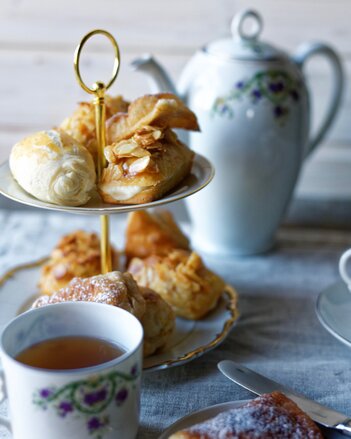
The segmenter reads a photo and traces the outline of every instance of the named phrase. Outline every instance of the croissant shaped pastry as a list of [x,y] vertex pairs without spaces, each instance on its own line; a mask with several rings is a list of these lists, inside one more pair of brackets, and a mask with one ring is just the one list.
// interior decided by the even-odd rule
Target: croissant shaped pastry
[[154,254],[162,256],[166,255],[175,248],[189,250],[189,242],[187,238],[182,232],[176,223],[171,213],[166,210],[158,210],[153,212],[149,212],[145,210],[130,212],[127,222],[125,245],[125,253],[128,260],[134,257],[145,258]]
[[115,115],[107,122],[108,132],[108,146],[104,149],[105,156],[109,164],[103,171],[102,180],[99,185],[99,191],[104,201],[115,204],[138,204],[150,202],[161,197],[184,179],[190,172],[194,154],[177,137],[171,128],[199,129],[195,115],[184,105],[180,99],[171,94],[145,95],[131,103],[128,108],[128,113],[119,113]]
[[[100,274],[101,270],[100,243],[99,237],[95,233],[91,233],[80,230],[78,230],[62,237],[53,250],[48,261],[42,266],[39,284],[40,294],[50,294],[64,287],[75,277],[80,277],[84,278]],[[117,268],[118,264],[118,254],[112,247],[113,264],[113,268]]]
[[196,424],[188,428],[171,435],[168,439],[259,439],[323,439],[321,432],[309,416],[305,413],[292,401],[283,394],[279,392],[274,392],[270,394],[264,394],[257,398],[239,407],[220,413],[215,417],[201,423]]
[[95,186],[96,175],[94,162],[92,156],[86,148],[62,130],[54,130],[43,131],[30,135],[13,146],[10,156],[10,168],[14,177],[22,188],[32,195],[40,200],[59,205],[78,206],[87,203]]
[[135,258],[131,260],[128,268],[139,285],[150,288],[157,292],[173,309],[176,315],[190,319],[199,319],[205,316],[210,310],[214,309],[218,301],[224,290],[225,284],[223,280],[214,273],[207,269],[199,255],[194,252],[176,249],[172,251],[165,257],[154,255],[144,259]]

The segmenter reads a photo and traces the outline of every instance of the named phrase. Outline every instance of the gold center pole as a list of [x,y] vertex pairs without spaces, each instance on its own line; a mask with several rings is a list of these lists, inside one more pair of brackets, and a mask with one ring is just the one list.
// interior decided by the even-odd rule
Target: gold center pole
[[[82,88],[87,92],[95,95],[94,102],[95,107],[96,133],[98,157],[97,170],[98,177],[97,182],[101,181],[103,170],[106,166],[106,161],[104,151],[106,144],[106,132],[105,121],[106,117],[105,98],[105,91],[112,85],[116,78],[118,73],[120,62],[120,58],[118,45],[112,34],[100,29],[89,32],[82,40],[75,51],[74,66],[77,79]],[[115,51],[115,57],[112,77],[106,86],[103,82],[98,81],[94,83],[92,88],[88,87],[82,80],[80,72],[79,63],[81,51],[84,45],[89,38],[97,34],[105,35],[111,42]],[[100,239],[101,263],[101,271],[104,275],[112,270],[112,258],[109,234],[109,215],[100,215],[101,236]]]

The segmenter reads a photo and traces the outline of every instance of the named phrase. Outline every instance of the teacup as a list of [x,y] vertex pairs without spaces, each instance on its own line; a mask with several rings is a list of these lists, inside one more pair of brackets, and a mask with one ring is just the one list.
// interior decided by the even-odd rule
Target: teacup
[[351,257],[351,248],[344,252],[340,258],[339,263],[339,271],[340,275],[350,290],[351,290],[351,276],[348,274],[347,267],[348,262]]
[[[3,370],[0,374],[0,389],[2,381],[4,397],[8,397],[11,419],[0,418],[0,424],[12,431],[13,439],[37,439],[41,438],[60,439],[74,438],[79,439],[113,439],[117,438],[134,439],[137,433],[139,421],[140,389],[140,379],[142,367],[142,352],[143,330],[139,321],[127,311],[108,305],[84,302],[66,302],[31,310],[17,317],[8,324],[1,335],[0,348]],[[95,366],[70,370],[51,370],[32,367],[15,360],[18,354],[33,345],[49,339],[70,336],[79,336],[99,338],[110,341],[123,348],[124,353],[111,361]]]

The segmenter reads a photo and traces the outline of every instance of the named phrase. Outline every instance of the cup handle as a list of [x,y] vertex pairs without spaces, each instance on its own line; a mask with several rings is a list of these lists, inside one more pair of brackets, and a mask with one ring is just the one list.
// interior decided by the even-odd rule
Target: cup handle
[[[4,374],[2,370],[0,370],[0,403],[4,402],[7,398],[7,395],[5,383],[5,379]],[[1,416],[0,417],[0,425],[5,427],[6,428],[11,432],[11,424],[9,419],[5,417]]]
[[331,65],[332,69],[332,96],[326,113],[317,132],[313,138],[309,140],[307,147],[306,156],[310,154],[322,140],[329,129],[335,117],[340,106],[344,83],[344,76],[342,63],[338,54],[329,46],[325,44],[317,42],[313,42],[311,43],[304,43],[298,47],[293,59],[300,69],[303,69],[305,63],[310,57],[318,54],[327,58]]
[[343,253],[339,261],[339,272],[343,280],[346,284],[351,291],[351,278],[347,271],[347,263],[351,256],[351,249],[349,249]]

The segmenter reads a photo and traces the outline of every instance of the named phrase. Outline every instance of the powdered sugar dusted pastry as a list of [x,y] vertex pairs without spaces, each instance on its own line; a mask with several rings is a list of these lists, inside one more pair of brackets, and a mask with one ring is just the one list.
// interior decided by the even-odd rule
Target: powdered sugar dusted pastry
[[[96,234],[78,230],[62,237],[52,252],[48,261],[42,266],[39,286],[41,294],[51,294],[66,286],[74,277],[81,277],[83,278],[101,274],[100,242],[99,238]],[[113,259],[113,268],[118,268],[118,255],[116,251],[112,249]]]
[[22,188],[32,195],[40,200],[59,205],[76,206],[85,204],[90,198],[95,185],[96,176],[93,158],[86,148],[62,130],[49,130],[30,135],[13,146],[10,156],[10,168],[14,177]]
[[128,260],[134,257],[144,258],[154,254],[163,256],[168,254],[172,250],[176,248],[181,249],[189,249],[189,242],[187,238],[182,232],[176,223],[171,213],[165,210],[158,210],[153,212],[149,212],[145,210],[138,210],[130,213],[128,217],[126,232],[125,252]]
[[75,278],[64,288],[50,295],[44,295],[38,298],[31,307],[35,308],[47,305],[69,301],[84,301],[102,303],[120,307],[135,315],[139,319],[144,315],[146,305],[138,286],[130,273],[123,273],[116,271],[102,275],[99,275],[88,278]]
[[173,250],[165,257],[153,255],[145,259],[133,258],[128,268],[140,286],[148,287],[156,291],[175,311],[176,315],[190,319],[199,319],[203,317],[211,310],[215,307],[224,290],[225,284],[221,278],[211,271],[207,269],[199,255],[194,252],[183,250]]
[[175,316],[172,309],[161,297],[161,296],[149,288],[139,287],[146,304],[146,310],[141,320],[144,330],[144,356],[147,357],[164,348],[175,327]]
[[[93,102],[80,102],[73,114],[61,123],[60,128],[64,130],[87,148],[95,159],[97,154],[96,147],[96,141],[95,110]],[[120,96],[112,97],[106,94],[105,98],[106,110],[106,117],[107,119],[120,112],[124,113],[127,111],[129,103]]]
[[316,425],[295,403],[279,392],[274,392],[270,394],[265,394],[240,407],[221,413],[213,418],[171,435],[168,439],[285,439],[324,439],[321,433]]

